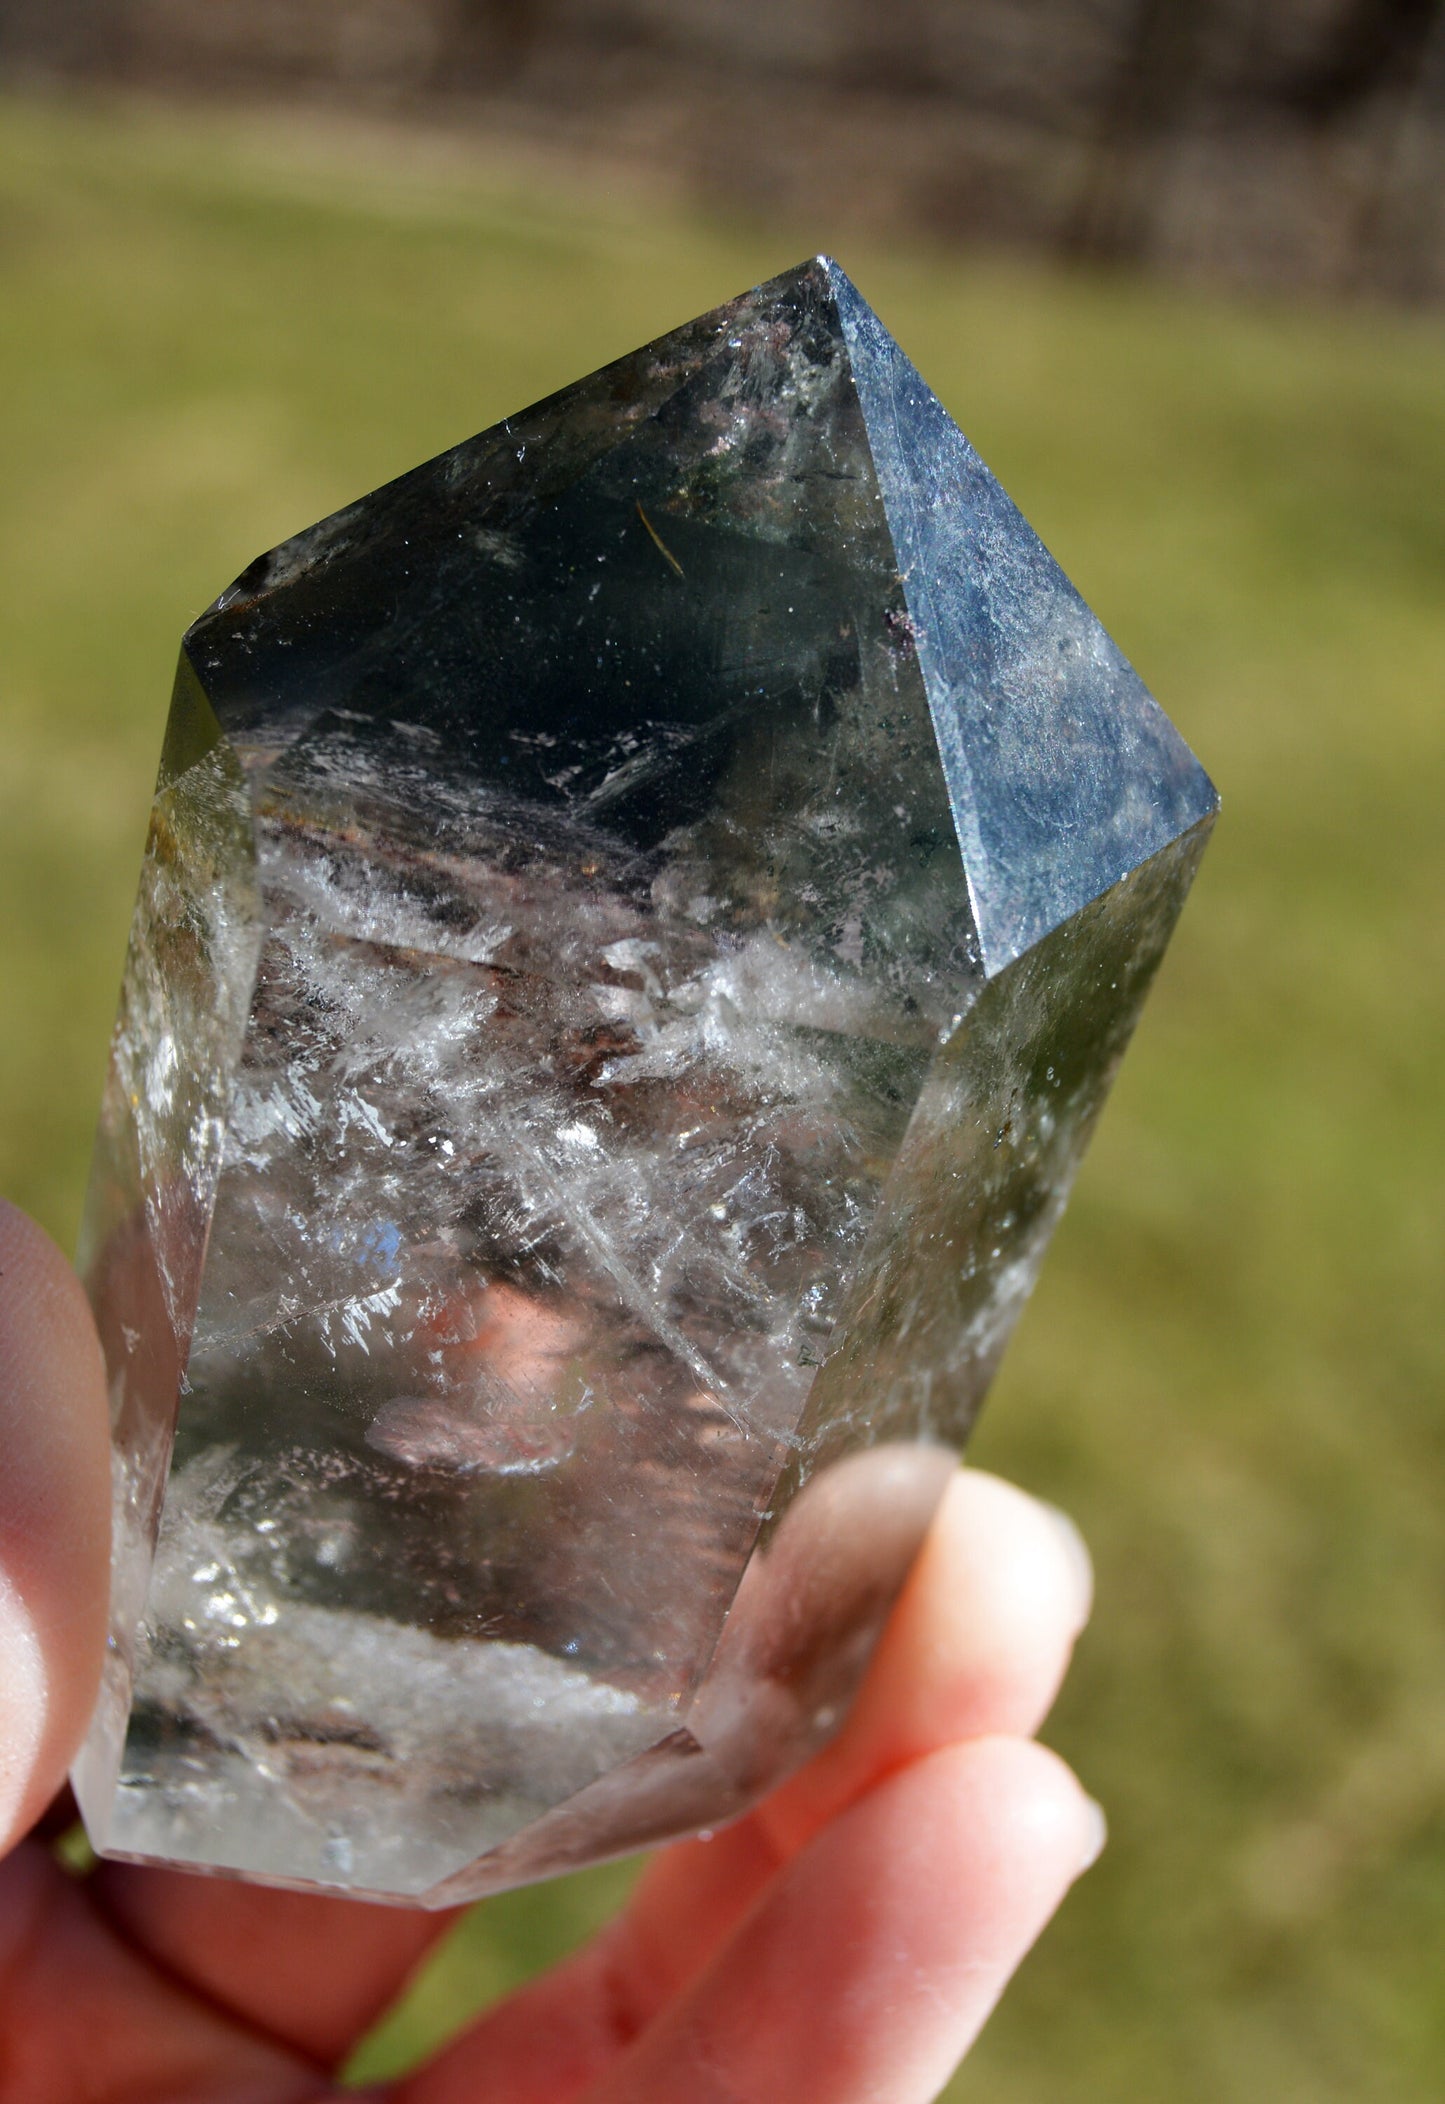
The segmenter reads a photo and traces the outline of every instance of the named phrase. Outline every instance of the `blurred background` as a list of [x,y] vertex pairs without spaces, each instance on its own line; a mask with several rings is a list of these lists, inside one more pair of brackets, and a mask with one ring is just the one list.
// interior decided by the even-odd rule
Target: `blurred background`
[[2,0],[0,56],[33,80],[123,84],[173,96],[239,97],[414,121],[499,148],[532,147],[609,177],[625,170],[700,203],[913,238],[1019,244],[1092,259],[1142,260],[1244,281],[1378,289],[1413,298],[1445,292],[1445,9],[1435,0],[868,0]]
[[[177,640],[183,627],[255,553],[397,471],[822,246],[835,250],[1161,698],[1223,788],[1226,812],[1042,1280],[989,1404],[974,1456],[1078,1514],[1098,1561],[1099,1608],[1049,1733],[1110,1810],[1112,1845],[1047,1934],[950,2094],[953,2099],[1418,2104],[1445,2095],[1445,1450],[1440,1303],[1445,975],[1445,311],[1445,5],[1425,0],[281,0],[0,0],[0,1188],[72,1244]],[[584,1933],[626,1886],[626,1865],[491,1903],[471,1917],[358,2064],[384,2073]]]

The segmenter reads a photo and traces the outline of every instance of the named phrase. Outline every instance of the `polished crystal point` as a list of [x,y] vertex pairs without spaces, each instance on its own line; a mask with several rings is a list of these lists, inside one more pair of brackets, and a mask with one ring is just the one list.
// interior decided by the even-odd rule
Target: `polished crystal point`
[[111,1371],[116,1487],[112,1632],[101,1701],[75,1777],[90,1835],[104,1853],[438,1906],[724,1819],[810,1754],[837,1725],[1017,1316],[1214,817],[1213,788],[1087,608],[841,271],[816,259],[393,482],[258,561],[186,635],[152,818],[84,1232],[83,1261]]

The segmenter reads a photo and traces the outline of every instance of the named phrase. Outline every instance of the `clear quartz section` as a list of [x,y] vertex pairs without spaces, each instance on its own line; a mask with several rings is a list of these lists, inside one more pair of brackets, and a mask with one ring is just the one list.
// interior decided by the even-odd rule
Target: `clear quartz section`
[[117,1518],[112,1657],[76,1785],[102,1852],[411,1903],[444,1905],[730,1817],[828,1738],[842,1716],[1022,1303],[1214,815],[1215,792],[1132,673],[840,271],[822,259],[772,282],[393,483],[258,562],[187,634],[122,999],[83,1250],[114,1384]]
[[249,799],[241,770],[183,659],[153,807],[78,1255],[97,1314],[109,1377],[113,1490],[111,1620],[99,1705],[75,1774],[76,1791],[98,1831],[114,1791],[131,1702],[136,1636],[150,1581],[152,1554],[225,1138],[230,1078],[243,1038],[261,926]]

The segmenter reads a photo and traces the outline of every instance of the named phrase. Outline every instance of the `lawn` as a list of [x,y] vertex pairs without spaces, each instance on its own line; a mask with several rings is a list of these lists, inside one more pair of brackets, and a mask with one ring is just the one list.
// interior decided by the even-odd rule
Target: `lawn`
[[[1225,817],[974,1451],[1079,1516],[1098,1558],[1097,1617],[1049,1733],[1110,1810],[1112,1845],[1043,1940],[950,2096],[1005,2104],[1426,2102],[1445,2093],[1445,1356],[1439,1319],[1444,975],[1445,325],[1438,319],[1261,303],[992,260],[857,248],[826,226],[705,225],[667,196],[583,197],[462,160],[304,128],[7,102],[0,117],[0,1188],[72,1242],[176,642],[183,625],[258,551],[392,473],[785,265],[832,243],[1162,699],[1224,791]],[[626,1877],[613,1869],[479,1909],[373,2051],[386,2067],[582,1933]]]

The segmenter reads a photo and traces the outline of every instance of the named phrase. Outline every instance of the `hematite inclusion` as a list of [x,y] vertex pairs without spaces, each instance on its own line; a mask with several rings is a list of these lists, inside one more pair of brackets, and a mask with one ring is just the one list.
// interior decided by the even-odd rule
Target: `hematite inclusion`
[[1022,1303],[1217,809],[1211,784],[1061,572],[841,271],[818,258],[402,477],[258,561],[185,636],[118,1020],[82,1251],[112,1376],[117,1484],[112,1646],[76,1789],[102,1852],[442,1905],[728,1817],[825,1740],[843,1711]]

